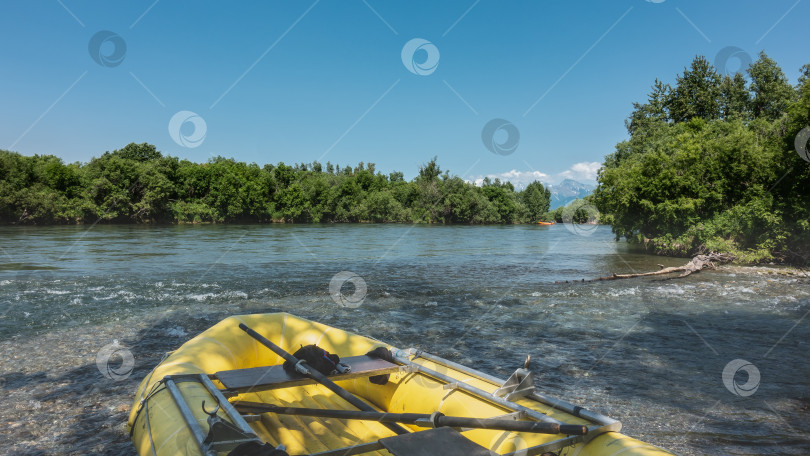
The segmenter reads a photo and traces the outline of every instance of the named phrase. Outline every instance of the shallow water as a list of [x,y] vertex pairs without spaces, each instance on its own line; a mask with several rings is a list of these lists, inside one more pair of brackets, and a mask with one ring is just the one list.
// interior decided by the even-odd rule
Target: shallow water
[[[243,313],[286,311],[406,347],[414,346],[505,378],[531,353],[539,389],[622,420],[625,433],[684,454],[810,454],[810,368],[808,362],[810,280],[775,268],[724,268],[670,281],[642,279],[589,283],[553,284],[559,280],[575,280],[681,264],[686,260],[646,256],[614,241],[609,229],[522,226],[458,227],[394,225],[275,225],[271,226],[128,226],[0,228],[0,428],[0,454],[134,454],[124,427],[137,385],[165,353],[227,315]],[[362,302],[352,302],[352,285],[343,286],[349,306],[340,306],[330,297],[329,282],[340,271],[352,271],[368,286]],[[760,375],[758,384],[739,372],[726,388],[722,376],[724,368],[735,359],[750,361]],[[131,370],[124,359],[114,355],[104,377],[96,356],[115,340],[133,355]]]

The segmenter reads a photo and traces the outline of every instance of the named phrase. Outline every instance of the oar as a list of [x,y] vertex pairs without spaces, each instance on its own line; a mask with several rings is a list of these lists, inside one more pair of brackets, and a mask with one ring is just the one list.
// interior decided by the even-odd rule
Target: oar
[[[325,376],[315,369],[307,367],[306,363],[300,361],[292,355],[243,323],[239,323],[239,328],[286,360],[293,364],[298,372],[314,380],[323,385],[351,404],[362,411],[369,412],[376,412],[376,410],[360,399],[336,384]],[[394,423],[384,423],[385,426],[397,434],[405,434],[409,431]]]
[[282,407],[257,402],[243,401],[236,401],[231,404],[241,411],[255,413],[263,413],[268,412],[277,414],[311,416],[330,418],[375,421],[383,423],[400,423],[416,425],[423,427],[458,427],[534,433],[574,435],[585,435],[588,431],[586,425],[562,424],[532,421],[522,421],[488,418],[474,418],[450,416],[446,416],[438,412],[431,414],[407,413],[385,413],[374,411],[361,411]]

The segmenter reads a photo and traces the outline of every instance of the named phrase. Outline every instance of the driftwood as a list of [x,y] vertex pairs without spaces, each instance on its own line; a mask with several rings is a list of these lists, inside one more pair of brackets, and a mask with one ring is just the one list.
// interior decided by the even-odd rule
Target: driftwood
[[[609,276],[592,279],[582,279],[581,282],[588,282],[623,279],[652,276],[664,275],[679,272],[682,274],[672,278],[682,278],[706,268],[715,269],[715,263],[726,263],[734,260],[734,255],[726,254],[711,253],[707,255],[697,255],[685,265],[676,267],[665,267],[659,263],[660,270],[652,272],[641,273],[619,274],[615,273]],[[554,283],[572,283],[568,281],[558,281]]]

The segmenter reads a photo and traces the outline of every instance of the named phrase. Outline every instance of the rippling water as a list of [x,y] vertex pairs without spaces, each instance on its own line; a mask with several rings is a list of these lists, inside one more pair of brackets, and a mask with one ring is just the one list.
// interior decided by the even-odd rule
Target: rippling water
[[[642,279],[588,283],[553,284],[559,280],[575,280],[682,264],[684,260],[643,255],[614,240],[609,229],[521,226],[277,225],[269,226],[128,226],[0,228],[0,428],[0,454],[134,454],[124,426],[137,384],[165,353],[227,315],[282,310],[407,347],[412,345],[505,378],[530,353],[540,389],[621,420],[626,433],[683,454],[810,454],[810,317],[810,279],[775,268],[724,268],[670,281]],[[329,281],[340,271],[351,271],[364,279],[368,293],[357,308],[338,306],[329,294]],[[132,375],[120,380],[103,376],[96,363],[97,354],[115,340],[134,355]],[[759,381],[740,372],[725,386],[721,374],[731,361],[747,360],[759,375]]]

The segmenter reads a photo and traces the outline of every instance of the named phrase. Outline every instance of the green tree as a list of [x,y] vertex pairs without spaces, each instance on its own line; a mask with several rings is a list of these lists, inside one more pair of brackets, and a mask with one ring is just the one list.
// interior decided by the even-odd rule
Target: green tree
[[752,110],[755,117],[771,120],[777,119],[784,113],[795,94],[793,88],[789,83],[782,70],[774,60],[767,56],[766,52],[761,52],[757,61],[753,63],[748,70],[749,75],[751,79],[750,90],[753,94],[752,105]]
[[403,213],[401,205],[389,190],[383,190],[368,195],[365,202],[366,208],[366,213],[369,221],[376,222],[398,222],[403,220]]
[[551,192],[538,181],[534,181],[527,186],[519,195],[520,202],[525,206],[527,217],[525,221],[532,223],[539,221],[549,210],[550,206]]
[[142,162],[160,159],[162,155],[156,148],[155,146],[147,143],[135,144],[137,143],[130,143],[121,149],[113,151],[112,154],[121,158],[131,160]]
[[442,172],[437,162],[437,157],[433,157],[428,163],[420,166],[417,180],[432,182],[436,180],[440,176]]
[[745,79],[742,74],[736,73],[733,78],[728,76],[724,76],[721,86],[721,99],[720,103],[721,117],[724,119],[740,118],[747,119],[750,111],[751,103],[751,97]]
[[483,185],[482,190],[483,195],[489,200],[498,214],[500,223],[513,223],[518,220],[524,211],[523,206],[519,203],[512,184],[508,182],[503,183],[498,179],[491,183]]
[[442,182],[438,179],[441,174],[441,170],[437,163],[437,158],[435,157],[427,163],[421,166],[416,181],[418,187],[419,199],[419,205],[413,208],[416,215],[421,217],[425,222],[439,222],[443,221],[441,217],[442,209],[440,203],[443,197],[442,192]]
[[810,180],[810,167],[795,150],[794,141],[810,121],[810,79],[805,77],[796,89],[787,90],[780,68],[763,54],[749,69],[755,98],[749,101],[744,79],[741,75],[722,79],[720,103],[722,116],[713,120],[693,115],[688,121],[645,123],[631,133],[630,138],[617,144],[615,151],[606,157],[598,178],[599,185],[593,196],[593,201],[603,213],[609,214],[615,235],[641,243],[656,253],[686,255],[709,251],[733,252],[743,261],[788,260],[806,263],[810,257]]
[[667,102],[667,106],[671,117],[674,122],[685,122],[695,118],[702,118],[706,120],[719,119],[720,113],[721,77],[704,56],[697,56],[692,62],[689,69],[685,69],[683,75],[676,77],[676,86],[672,91]]
[[656,79],[649,94],[647,103],[642,104],[635,102],[633,104],[634,110],[625,123],[627,129],[630,134],[634,134],[638,131],[646,130],[652,123],[669,121],[669,112],[668,105],[672,90],[670,86]]
[[284,189],[279,192],[278,205],[284,220],[290,222],[299,222],[304,221],[302,217],[308,211],[309,205],[305,194],[299,184],[295,183],[289,187]]
[[307,198],[309,210],[309,218],[315,223],[333,219],[335,207],[335,201],[333,187],[329,179],[333,176],[322,175],[318,175],[302,181],[302,185]]
[[798,81],[798,86],[799,90],[803,85],[804,87],[809,79],[810,81],[810,64],[804,64],[800,70],[800,75]]

